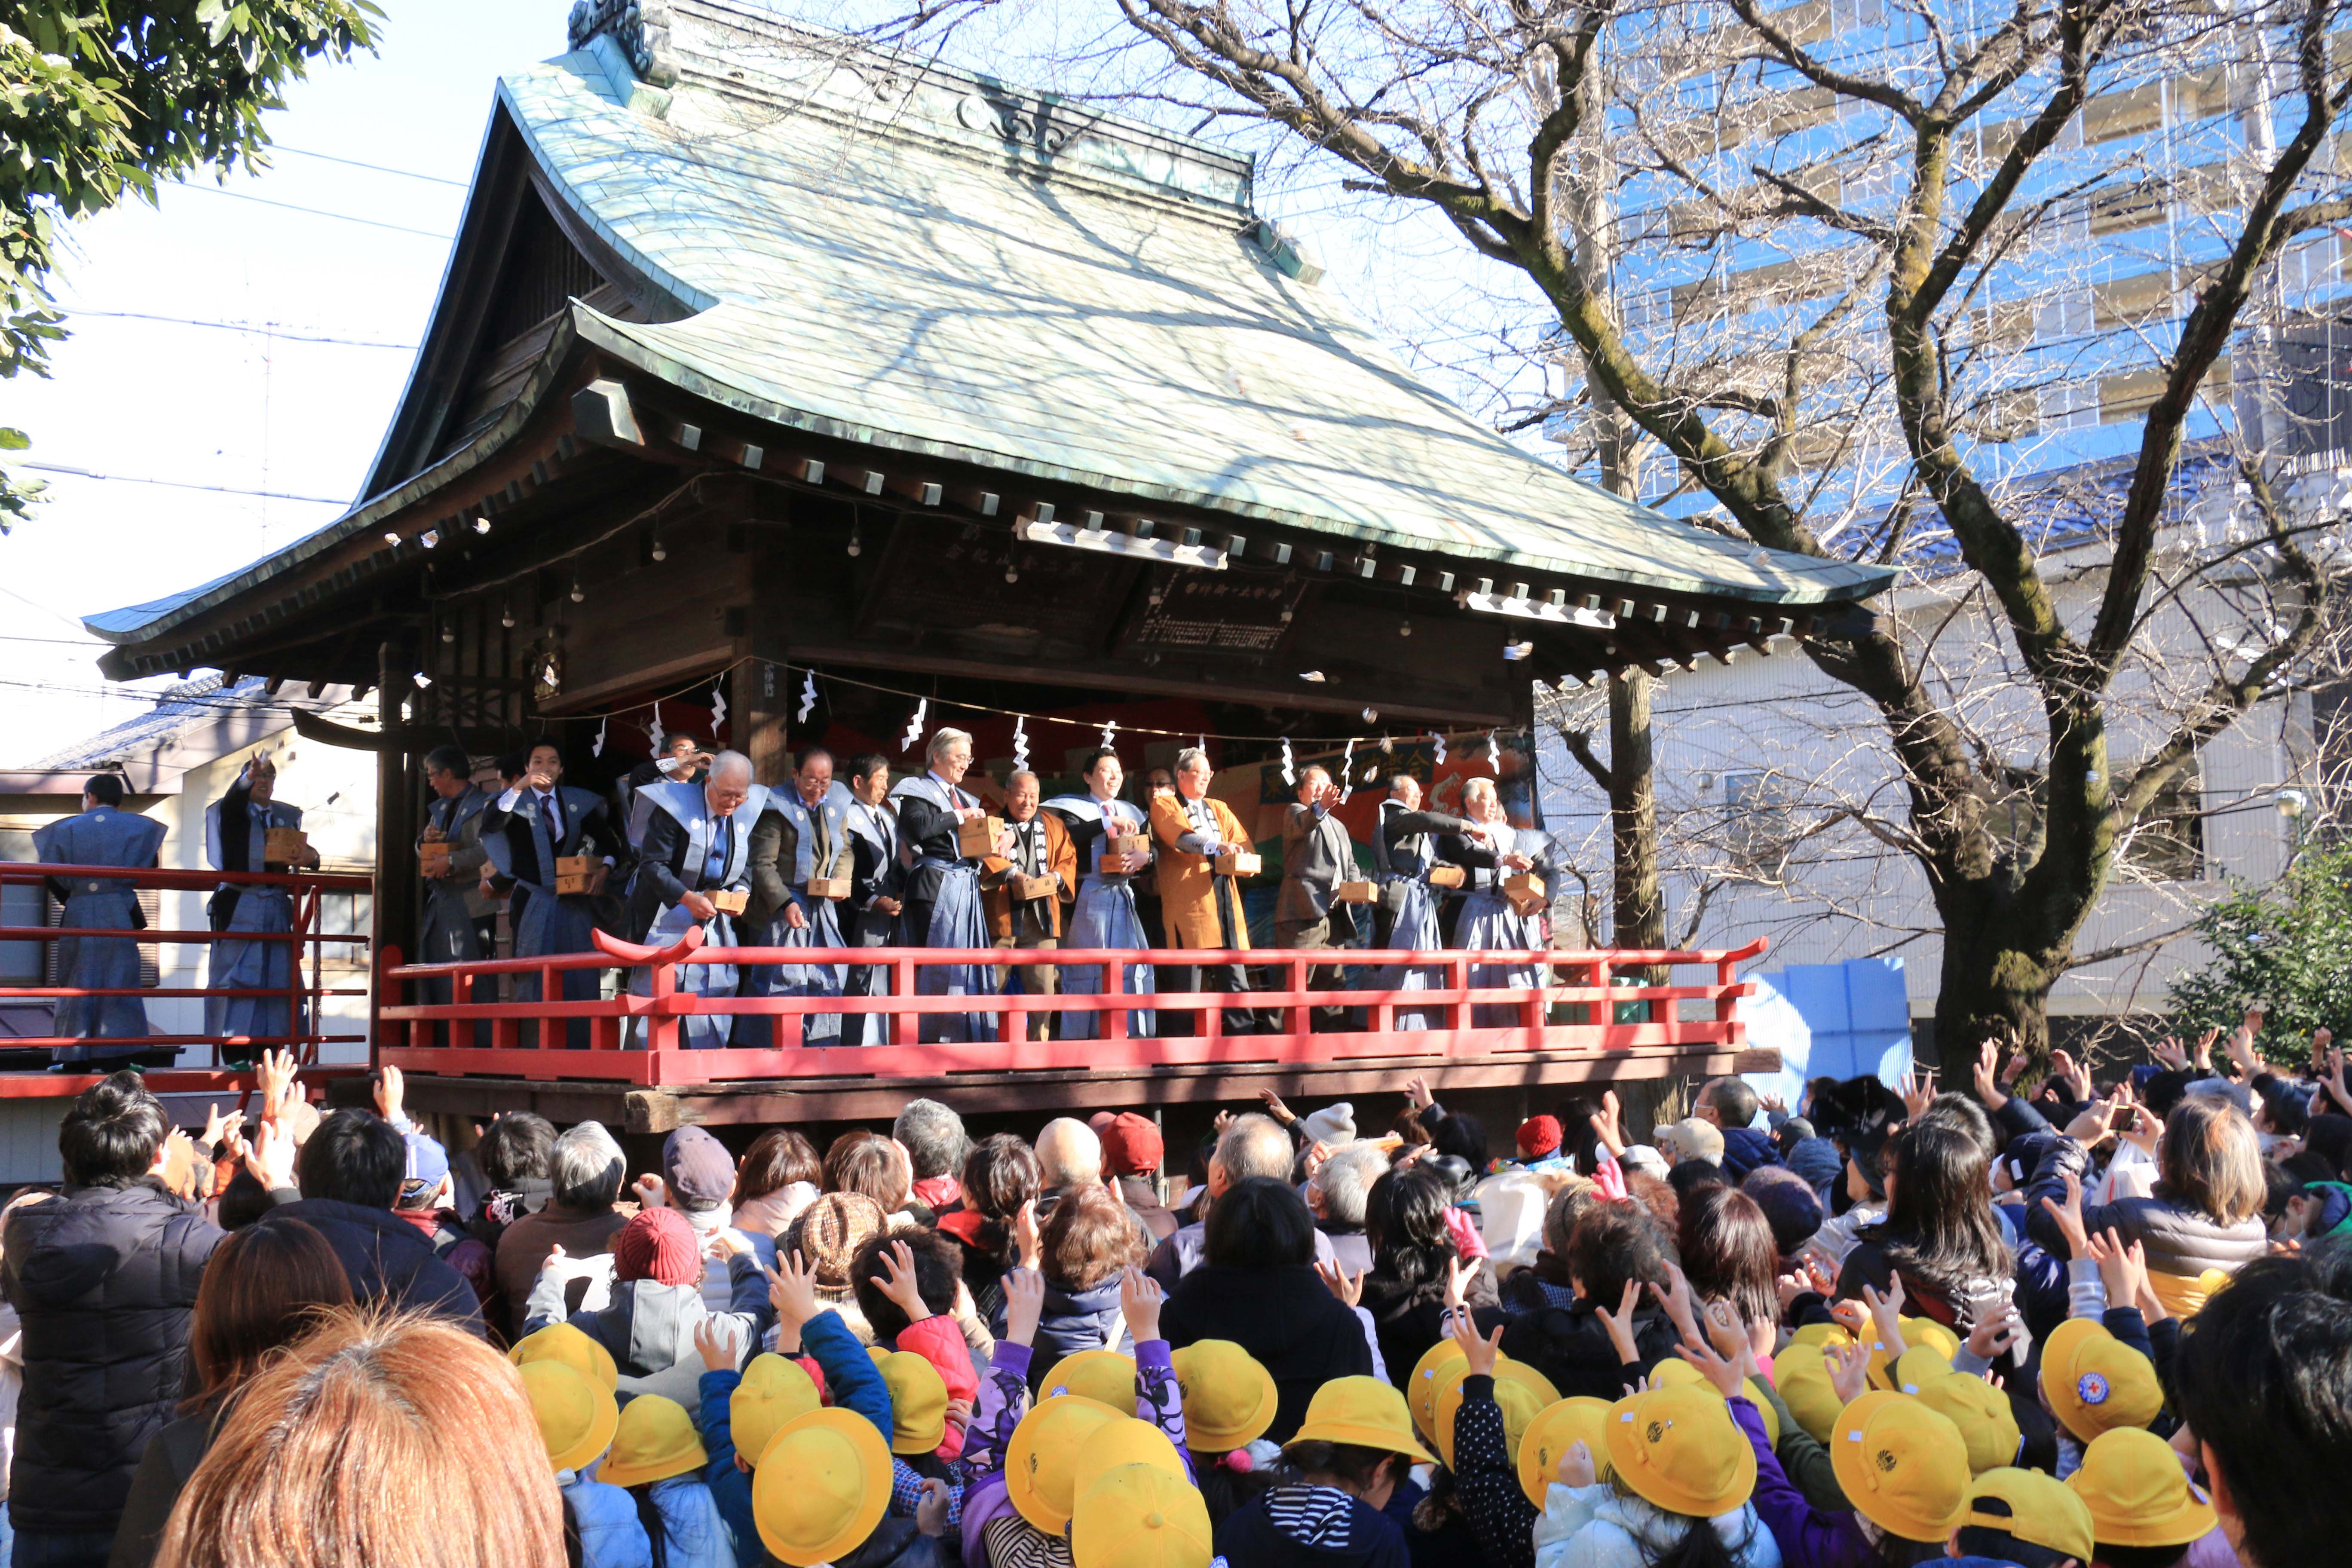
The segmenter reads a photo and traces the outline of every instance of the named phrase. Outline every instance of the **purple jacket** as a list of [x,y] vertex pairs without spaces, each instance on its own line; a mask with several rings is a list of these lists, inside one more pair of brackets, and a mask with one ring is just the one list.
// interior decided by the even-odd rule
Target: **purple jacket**
[[1743,1395],[1729,1400],[1731,1414],[1748,1437],[1758,1459],[1758,1477],[1752,1500],[1758,1514],[1778,1541],[1784,1568],[1864,1568],[1879,1560],[1851,1511],[1826,1511],[1811,1505],[1790,1481],[1775,1456],[1756,1406]]

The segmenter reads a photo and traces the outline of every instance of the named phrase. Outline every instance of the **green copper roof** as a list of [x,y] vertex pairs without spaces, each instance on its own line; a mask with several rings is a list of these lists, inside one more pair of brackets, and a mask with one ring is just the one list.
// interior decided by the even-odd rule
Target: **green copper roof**
[[707,0],[670,6],[676,79],[666,92],[638,85],[613,49],[579,52],[504,80],[502,97],[561,196],[627,257],[701,312],[661,326],[576,314],[584,336],[656,375],[762,418],[869,443],[1329,531],[1348,538],[1675,590],[1790,604],[1853,599],[1885,585],[1885,571],[1769,552],[1661,516],[1527,457],[1412,375],[1321,288],[1291,275],[1253,237],[1247,159],[940,67],[792,32],[768,16]]

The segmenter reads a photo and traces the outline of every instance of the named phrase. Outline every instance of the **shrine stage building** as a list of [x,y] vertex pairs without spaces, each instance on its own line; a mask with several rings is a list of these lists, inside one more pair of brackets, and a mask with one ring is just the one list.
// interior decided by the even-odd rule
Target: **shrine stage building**
[[[1529,458],[1421,382],[1343,310],[1297,239],[1255,212],[1250,158],[1131,120],[790,23],[735,0],[595,0],[574,10],[569,52],[501,79],[437,306],[405,392],[349,514],[263,561],[167,599],[88,617],[116,679],[205,668],[376,692],[374,725],[305,731],[378,754],[381,868],[373,910],[380,964],[415,942],[422,753],[454,742],[486,765],[543,732],[561,740],[568,781],[600,788],[647,753],[656,728],[710,730],[780,784],[798,746],[887,752],[902,772],[921,765],[913,722],[971,729],[990,788],[1024,752],[1055,795],[1113,720],[1131,780],[1200,734],[1254,833],[1280,819],[1280,757],[1348,759],[1359,843],[1376,796],[1363,770],[1402,766],[1446,779],[1495,771],[1523,823],[1534,684],[1764,650],[1851,622],[1887,572],[1759,548],[1648,510]],[[1683,1029],[1671,996],[1627,1032],[1597,1003],[1586,1028],[1395,1033],[1258,1060],[1236,1039],[1116,1041],[825,1051],[823,1073],[793,1075],[745,1051],[642,1053],[520,1050],[505,1017],[493,1052],[429,1045],[401,978],[379,974],[375,1051],[407,1067],[412,1104],[475,1113],[528,1102],[570,1120],[670,1090],[699,1104],[630,1112],[637,1124],[873,1113],[947,1083],[971,1107],[1211,1099],[1242,1086],[1343,1087],[1416,1058],[1444,1087],[1724,1070],[1740,1061],[1738,1026]],[[1590,987],[1624,978],[1588,963]]]

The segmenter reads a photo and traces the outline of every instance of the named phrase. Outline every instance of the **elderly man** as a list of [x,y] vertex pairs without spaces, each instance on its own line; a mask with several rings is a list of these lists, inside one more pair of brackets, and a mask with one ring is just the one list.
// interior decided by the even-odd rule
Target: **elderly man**
[[1370,1141],[1345,1143],[1325,1160],[1308,1178],[1306,1195],[1318,1231],[1328,1239],[1340,1269],[1350,1276],[1371,1268],[1373,1254],[1364,1227],[1369,1189],[1391,1168],[1386,1150]]
[[[1220,1136],[1208,1163],[1206,1183],[1209,1208],[1230,1186],[1252,1177],[1262,1176],[1287,1183],[1292,1180],[1295,1148],[1289,1133],[1269,1117],[1251,1112],[1235,1118]],[[1145,1264],[1145,1272],[1171,1291],[1180,1278],[1204,1261],[1206,1207],[1199,1219],[1181,1227],[1157,1246]],[[1332,1264],[1336,1257],[1330,1239],[1318,1228],[1315,1235],[1315,1254],[1318,1264]]]
[[[752,837],[770,792],[754,783],[751,761],[740,752],[727,751],[714,758],[703,784],[672,780],[647,785],[637,795],[650,805],[630,900],[628,927],[638,941],[656,946],[676,943],[689,929],[701,929],[705,952],[743,946],[737,918],[719,904],[718,895],[748,895],[752,874]],[[713,963],[681,965],[677,983],[682,991],[704,997],[733,996],[741,980],[734,964]],[[680,1019],[680,1043],[688,1049],[727,1046],[734,1018],[726,1014],[689,1015]],[[640,967],[632,972],[631,989],[635,995],[650,994],[651,970]]]
[[[1064,823],[1074,847],[1074,858],[1086,866],[1070,920],[1070,946],[1081,949],[1140,951],[1150,944],[1135,885],[1151,863],[1149,845],[1139,853],[1114,852],[1109,846],[1112,837],[1145,836],[1145,814],[1118,796],[1125,777],[1118,752],[1105,746],[1087,755],[1081,773],[1088,790],[1087,795],[1055,797],[1045,808]],[[1062,965],[1060,978],[1065,994],[1102,994],[1104,965]],[[1101,1014],[1072,1012],[1063,1015],[1061,1037],[1066,1040],[1102,1038],[1106,1033]],[[1150,993],[1156,983],[1151,964],[1131,962],[1122,968],[1121,989],[1128,994]],[[1129,1037],[1144,1037],[1153,1033],[1153,1013],[1139,1009],[1128,1013]]]
[[[1325,767],[1310,764],[1299,776],[1296,801],[1286,808],[1282,853],[1283,877],[1273,919],[1277,947],[1287,949],[1321,949],[1352,944],[1358,935],[1353,913],[1348,905],[1333,903],[1334,886],[1356,875],[1354,843],[1336,813],[1340,793]],[[1317,1030],[1333,1030],[1344,1026],[1349,1009],[1336,1004],[1315,1006],[1311,1022]],[[1307,984],[1318,990],[1339,990],[1344,987],[1344,973],[1339,966],[1318,966],[1307,974]]]
[[[1061,905],[1076,892],[1076,855],[1069,833],[1055,816],[1039,813],[1041,787],[1036,773],[1024,770],[1012,773],[1006,781],[1005,818],[1013,853],[984,858],[980,879],[993,944],[1003,950],[1051,950],[1057,947],[1062,932]],[[993,978],[1000,994],[1006,988],[1009,977],[1017,973],[1024,995],[1053,996],[1056,990],[1056,971],[1052,964],[998,965]],[[1030,1038],[1048,1039],[1055,1016],[1040,1011],[1030,1019]],[[1030,899],[1019,896],[1020,882],[1049,878],[1055,885],[1049,893]]]
[[[898,781],[889,795],[898,810],[902,842],[915,858],[906,890],[902,941],[908,946],[971,950],[990,947],[978,883],[982,857],[963,855],[959,835],[961,824],[987,817],[979,797],[961,786],[971,762],[971,737],[963,731],[941,727],[928,742],[925,773]],[[918,970],[917,993],[923,995],[982,996],[994,994],[992,966],[983,963],[922,964]],[[993,1037],[988,1013],[924,1013],[919,1033],[921,1043],[963,1043]],[[1013,838],[1008,831],[989,847],[998,856],[1010,856]]]
[[[1381,802],[1372,845],[1374,860],[1381,878],[1375,922],[1375,946],[1403,951],[1434,951],[1444,946],[1429,874],[1437,862],[1432,836],[1448,833],[1482,847],[1488,840],[1485,826],[1446,814],[1423,811],[1421,784],[1408,773],[1391,777],[1389,796]],[[1381,973],[1381,988],[1393,991],[1433,988],[1444,984],[1444,970],[1391,964]],[[1399,1008],[1392,1018],[1397,1030],[1419,1030],[1437,1026],[1443,1020],[1443,1011]]]
[[1782,1164],[1780,1153],[1769,1132],[1752,1126],[1762,1103],[1757,1090],[1740,1077],[1731,1076],[1710,1079],[1702,1085],[1694,1106],[1694,1118],[1712,1124],[1721,1131],[1724,1144],[1720,1163],[1734,1181],[1742,1180],[1757,1168]]
[[[512,957],[524,958],[592,952],[598,901],[613,868],[625,862],[630,852],[604,802],[589,790],[563,784],[561,749],[551,737],[541,737],[525,752],[523,775],[481,813],[481,837],[498,878],[511,885],[509,911]],[[562,1001],[593,1001],[600,995],[600,972],[593,966],[562,971]],[[558,859],[583,857],[592,862],[586,891],[558,891]],[[541,973],[536,970],[515,976],[514,999],[520,1003],[541,1000]],[[564,1031],[569,1047],[585,1049],[590,1036],[588,1019],[571,1019]]]
[[[852,801],[844,819],[851,855],[851,893],[843,912],[845,946],[871,948],[891,945],[899,929],[907,869],[901,859],[897,816],[888,801],[890,776],[887,759],[877,753],[864,753],[851,759],[848,787]],[[843,996],[889,995],[892,976],[882,964],[850,964],[842,987]],[[888,1019],[885,1014],[843,1015],[842,1044],[862,1046],[887,1044]]]
[[638,802],[639,793],[647,786],[667,781],[699,784],[706,781],[712,758],[701,739],[690,731],[677,731],[665,736],[659,754],[637,764],[614,786],[616,821],[621,824],[633,851],[640,845],[652,808]]
[[[516,1218],[499,1236],[496,1251],[496,1276],[509,1309],[509,1330],[520,1335],[530,1292],[552,1248],[560,1246],[571,1259],[604,1256],[627,1218],[615,1208],[625,1173],[625,1158],[617,1142],[602,1124],[591,1120],[570,1128],[555,1139],[549,1161],[550,1200],[541,1210]],[[575,1308],[583,1303],[576,1296],[566,1304]]]
[[[1213,774],[1205,752],[1189,747],[1178,755],[1173,793],[1155,795],[1150,809],[1153,836],[1160,851],[1160,893],[1171,947],[1244,951],[1249,946],[1247,924],[1234,878],[1214,871],[1217,856],[1248,851],[1251,846],[1244,828],[1229,806],[1207,795]],[[1245,994],[1251,989],[1246,970],[1241,963],[1190,966],[1181,990]],[[1223,1032],[1247,1035],[1256,1028],[1255,1016],[1246,1007],[1223,1008]]]
[[[752,896],[744,928],[756,934],[753,946],[826,949],[845,945],[838,912],[850,895],[847,889],[812,894],[812,880],[849,882],[854,858],[847,819],[856,804],[848,788],[834,779],[834,758],[823,747],[809,747],[797,753],[791,787],[770,792],[752,837]],[[843,967],[830,964],[761,965],[746,972],[743,994],[836,997],[843,994]],[[801,1032],[803,1044],[834,1044],[841,1031],[839,1014],[804,1014]],[[783,1037],[768,1016],[746,1016],[737,1033],[741,1044],[764,1047]]]
[[[86,783],[79,815],[46,825],[32,835],[37,856],[45,864],[154,868],[167,825],[119,809],[125,795],[123,780],[102,773]],[[129,879],[78,878],[68,881],[51,878],[47,885],[63,904],[62,925],[70,929],[135,931],[146,926],[134,883]],[[56,943],[61,984],[95,989],[137,989],[142,984],[141,945],[127,937],[64,937]],[[60,1037],[80,1039],[145,1037],[152,1032],[142,999],[134,996],[67,997],[58,1007],[53,1031]],[[58,1065],[101,1064],[100,1072],[144,1051],[144,1046],[60,1047],[54,1056]]]
[[[236,940],[236,933],[284,933],[292,931],[292,899],[283,887],[224,884],[207,903],[211,930],[221,934],[211,945],[207,984],[215,988],[279,993],[272,995],[206,998],[206,1034],[245,1043],[241,1050],[222,1049],[225,1065],[249,1064],[257,1041],[284,1042],[302,1023],[284,993],[294,984],[295,954],[289,941]],[[266,836],[270,828],[299,828],[302,810],[273,799],[278,770],[266,756],[256,754],[206,815],[207,854],[215,869],[234,873],[264,871]],[[302,864],[312,868],[320,863],[316,850],[305,848]]]
[[[419,861],[425,893],[416,963],[436,963],[476,961],[495,955],[494,901],[482,890],[481,873],[488,859],[480,839],[480,817],[491,798],[472,784],[472,759],[462,748],[452,745],[436,748],[424,758],[423,770],[432,796],[419,840]],[[454,999],[452,983],[446,978],[419,981],[418,997],[423,1005],[446,1005]],[[481,1019],[469,1031],[436,1025],[434,1032],[438,1040],[469,1033],[478,1047],[490,1044],[490,1024]],[[495,984],[469,983],[466,1001],[495,1000]],[[425,846],[443,846],[441,854],[427,858]]]

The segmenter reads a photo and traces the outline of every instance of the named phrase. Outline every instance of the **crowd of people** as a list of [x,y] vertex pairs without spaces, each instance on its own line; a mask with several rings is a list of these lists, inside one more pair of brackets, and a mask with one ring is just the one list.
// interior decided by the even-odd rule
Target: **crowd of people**
[[1152,1117],[1109,1112],[973,1139],[947,1105],[914,1100],[887,1129],[763,1130],[738,1152],[703,1128],[679,1128],[637,1172],[604,1127],[503,1114],[456,1156],[406,1115],[397,1073],[378,1076],[372,1110],[306,1104],[286,1059],[264,1058],[257,1125],[223,1116],[192,1138],[128,1072],[84,1092],[62,1123],[63,1189],[18,1193],[0,1220],[12,1563],[46,1565],[794,1568],[1896,1568],[1941,1557],[2027,1568],[2300,1568],[2337,1559],[2352,1505],[2352,1090],[2326,1038],[2294,1068],[2263,1060],[2252,1016],[2214,1059],[2212,1037],[2101,1086],[2061,1052],[2034,1083],[1988,1045],[1962,1087],[1817,1080],[1792,1111],[1735,1077],[1699,1085],[1690,1114],[1633,1139],[1613,1095],[1571,1095],[1499,1141],[1416,1079],[1384,1122],[1343,1101],[1297,1114],[1270,1092],[1195,1148],[1169,1151]]

